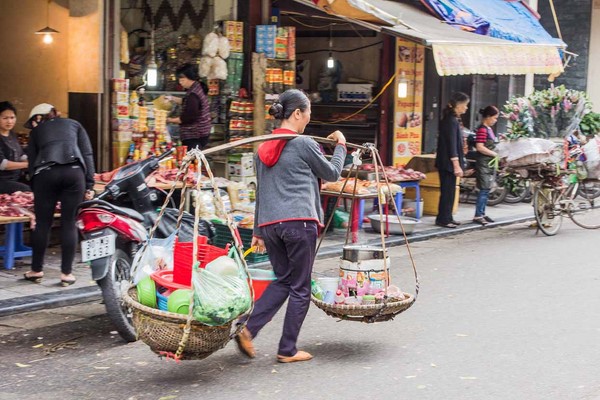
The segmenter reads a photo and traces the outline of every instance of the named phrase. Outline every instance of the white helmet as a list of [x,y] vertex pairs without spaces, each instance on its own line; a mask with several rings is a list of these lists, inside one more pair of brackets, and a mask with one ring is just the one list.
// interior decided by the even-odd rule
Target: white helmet
[[26,128],[31,129],[33,128],[31,122],[33,118],[34,117],[38,115],[45,115],[51,112],[54,108],[54,106],[50,104],[46,103],[41,103],[32,108],[27,121],[24,125]]

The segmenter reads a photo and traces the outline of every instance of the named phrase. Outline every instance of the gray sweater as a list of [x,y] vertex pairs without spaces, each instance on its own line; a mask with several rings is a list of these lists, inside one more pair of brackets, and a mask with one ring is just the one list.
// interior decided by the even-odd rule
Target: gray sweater
[[320,202],[320,191],[318,178],[328,181],[337,181],[340,176],[346,154],[346,148],[342,145],[336,145],[333,158],[329,162],[321,152],[318,143],[310,137],[300,136],[289,141],[283,150],[277,163],[269,168],[255,155],[255,162],[258,182],[256,200],[254,235],[261,238],[261,227],[277,222],[293,220],[313,220],[321,224],[323,219],[323,215]]

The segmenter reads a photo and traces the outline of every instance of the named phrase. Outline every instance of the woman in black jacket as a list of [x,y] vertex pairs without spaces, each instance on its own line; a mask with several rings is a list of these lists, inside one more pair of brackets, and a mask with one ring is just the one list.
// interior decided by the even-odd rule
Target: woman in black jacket
[[59,114],[52,105],[43,103],[33,108],[25,126],[32,129],[27,150],[29,162],[29,173],[32,178],[32,186],[34,194],[34,210],[37,224],[32,232],[32,270],[24,274],[25,279],[39,284],[43,276],[43,262],[57,201],[61,202],[61,216],[60,233],[62,257],[61,262],[61,285],[68,286],[76,282],[72,272],[72,266],[75,256],[77,241],[77,232],[75,224],[77,207],[85,199],[93,198],[94,173],[93,152],[87,133],[79,122],[66,118],[58,118]]
[[456,189],[457,179],[463,176],[464,157],[462,132],[461,131],[460,116],[468,110],[468,105],[470,100],[469,96],[461,92],[453,93],[445,110],[442,121],[440,122],[435,165],[438,170],[440,181],[440,195],[436,225],[448,228],[456,228],[460,223],[453,219],[452,212],[456,194]]

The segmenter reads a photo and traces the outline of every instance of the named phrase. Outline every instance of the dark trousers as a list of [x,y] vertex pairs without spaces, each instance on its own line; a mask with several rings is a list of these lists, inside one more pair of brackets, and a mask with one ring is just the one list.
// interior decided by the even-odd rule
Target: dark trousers
[[192,149],[198,147],[201,151],[208,144],[209,136],[204,136],[194,139],[190,139],[182,140],[182,144],[187,147],[188,151]]
[[26,184],[19,182],[15,180],[0,180],[0,194],[11,194],[18,191],[31,191],[31,188]]
[[454,173],[443,170],[439,170],[440,184],[440,194],[438,210],[438,214],[436,220],[436,224],[448,224],[453,220],[452,211],[455,199],[457,178]]
[[36,218],[36,225],[32,233],[32,270],[36,272],[42,272],[45,252],[48,245],[50,229],[53,221],[53,216],[57,202],[61,202],[60,236],[62,257],[61,262],[61,272],[67,275],[71,273],[77,245],[76,215],[77,207],[83,200],[85,192],[85,177],[82,167],[78,164],[70,164],[68,165],[55,165],[34,175],[33,181],[34,205],[34,210]]
[[316,243],[318,234],[317,223],[312,221],[288,221],[262,227],[263,239],[277,280],[270,284],[257,302],[248,322],[247,327],[253,337],[269,322],[289,297],[278,354],[284,356],[294,356],[297,352],[296,345],[300,330],[310,305],[311,287],[311,274],[315,256]]

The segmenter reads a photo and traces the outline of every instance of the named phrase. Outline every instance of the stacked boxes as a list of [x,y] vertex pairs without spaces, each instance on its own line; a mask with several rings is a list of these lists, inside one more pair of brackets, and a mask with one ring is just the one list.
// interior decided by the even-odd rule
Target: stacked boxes
[[278,28],[274,25],[258,25],[256,28],[256,52],[265,54],[267,58],[287,59],[294,60],[296,55],[295,50],[296,34],[295,27],[282,27]]
[[243,52],[243,22],[235,21],[223,21],[223,29],[224,33],[228,40],[231,48],[231,52]]
[[243,64],[244,60],[243,53],[234,53],[232,52],[227,60],[228,75],[223,89],[225,93],[235,95],[239,92],[241,85],[243,70]]
[[255,177],[253,153],[240,153],[238,154],[232,154],[228,155],[227,160],[227,169],[229,177],[232,181],[234,176],[243,177]]
[[113,119],[111,121],[111,125],[113,138],[112,145],[113,165],[121,165],[125,159],[129,149],[129,145],[132,139],[132,125],[129,116],[130,108],[129,83],[129,79],[113,79],[112,84],[111,103]]
[[275,40],[277,32],[277,26],[273,25],[258,25],[256,28],[256,47],[255,51],[258,53],[263,53],[269,58],[275,58]]

